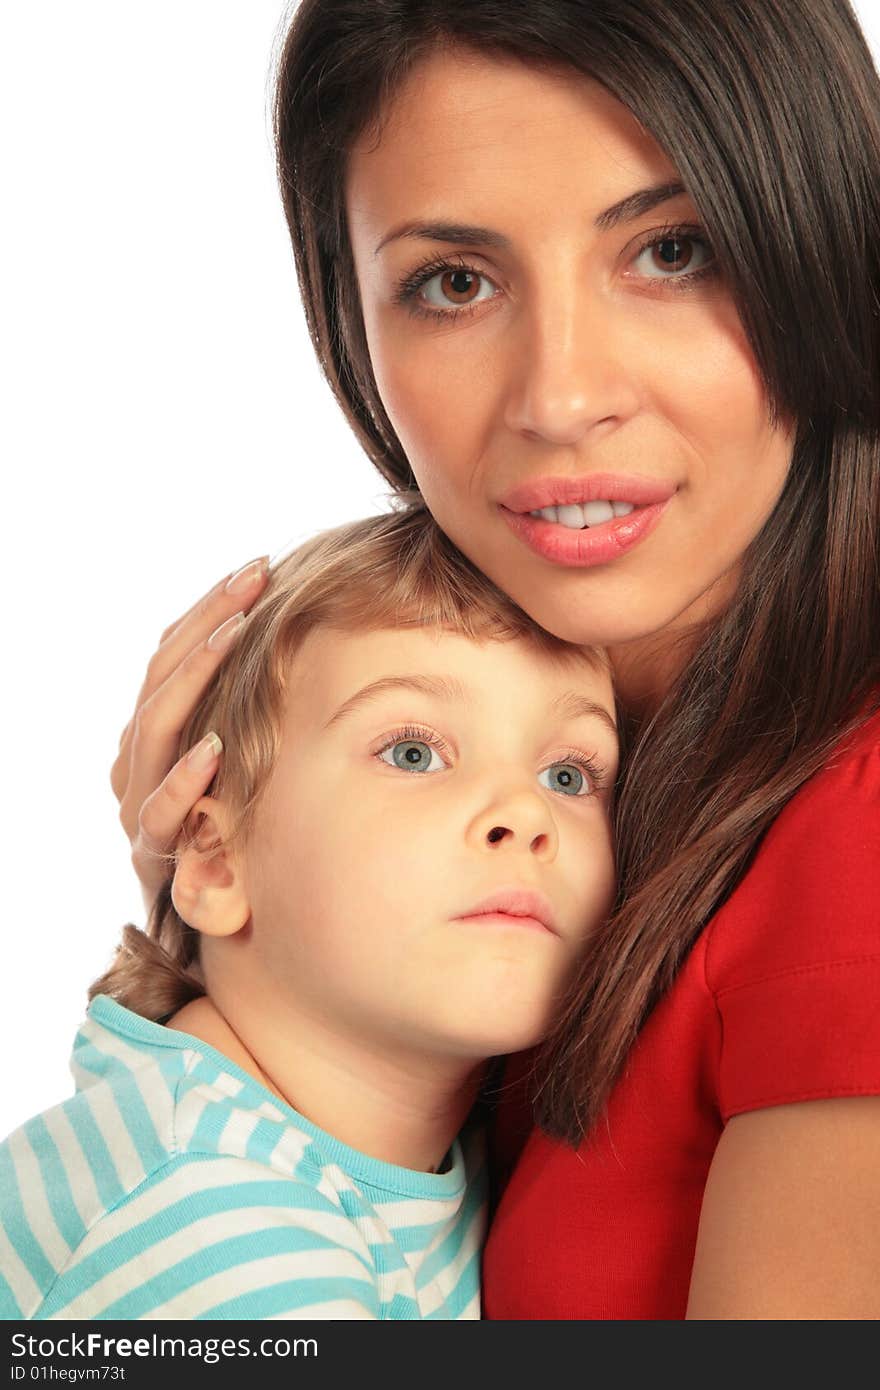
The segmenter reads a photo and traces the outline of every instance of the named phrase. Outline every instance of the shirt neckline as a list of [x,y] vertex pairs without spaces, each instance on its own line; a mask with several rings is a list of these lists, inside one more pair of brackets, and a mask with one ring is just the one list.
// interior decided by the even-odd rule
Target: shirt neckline
[[336,1164],[345,1172],[372,1187],[402,1196],[450,1200],[462,1194],[465,1184],[465,1165],[460,1137],[454,1140],[447,1156],[451,1161],[447,1169],[438,1173],[412,1169],[375,1158],[340,1141],[270,1091],[252,1076],[213,1046],[184,1031],[169,1029],[129,1010],[108,995],[96,995],[87,1011],[87,1016],[101,1027],[146,1045],[177,1051],[196,1051],[223,1072],[233,1077],[278,1112],[280,1122],[290,1124],[309,1135],[320,1149],[325,1162]]

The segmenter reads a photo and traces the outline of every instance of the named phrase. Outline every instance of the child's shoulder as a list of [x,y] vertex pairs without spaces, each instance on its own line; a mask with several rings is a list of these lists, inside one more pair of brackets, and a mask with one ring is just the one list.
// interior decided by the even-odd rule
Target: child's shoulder
[[[115,1289],[121,1285],[117,1270],[128,1265],[137,1281],[142,1275],[140,1254],[163,1239],[193,1243],[195,1225],[206,1222],[205,1233],[232,1224],[244,1230],[243,1208],[265,1223],[265,1208],[296,1210],[305,1205],[327,1223],[326,1236],[347,1241],[350,1225],[335,1193],[328,1191],[319,1163],[310,1159],[310,1136],[299,1134],[266,1091],[212,1049],[133,1014],[105,996],[97,998],[76,1038],[70,1066],[78,1089],[72,1097],[26,1122],[0,1145],[0,1317],[49,1317],[54,1303],[66,1307],[88,1289],[86,1316],[95,1315],[95,1286],[111,1271]],[[139,1316],[123,1309],[116,1316]]]
[[[454,1148],[455,1163],[441,1175],[416,1175],[359,1155],[310,1124],[205,1042],[133,1015],[106,997],[95,1000],[73,1048],[77,1095],[30,1121],[0,1146],[0,1318],[260,1317],[286,1315],[369,1318],[387,1316],[402,1288],[414,1302],[411,1237],[416,1227],[426,1235],[425,1260],[436,1245],[449,1255],[450,1276],[474,1259],[482,1228],[482,1133],[468,1131]],[[406,1247],[397,1245],[397,1227],[405,1227]]]
[[[0,1319],[116,1319],[269,1316],[266,1292],[278,1271],[299,1284],[287,1296],[303,1303],[314,1301],[314,1252],[323,1251],[322,1270],[354,1288],[363,1307],[370,1310],[375,1299],[375,1267],[366,1242],[339,1202],[302,1177],[274,1173],[254,1159],[195,1153],[170,1156],[116,1202],[98,1197],[89,1205],[89,1183],[58,1169],[46,1171],[46,1149],[35,1155],[35,1167],[44,1166],[43,1179],[31,1172],[0,1200]],[[11,1137],[2,1149],[33,1143],[41,1123],[57,1133],[60,1107],[37,1118]],[[232,1312],[225,1304],[248,1295],[248,1311]],[[100,1178],[91,1159],[92,1181]]]

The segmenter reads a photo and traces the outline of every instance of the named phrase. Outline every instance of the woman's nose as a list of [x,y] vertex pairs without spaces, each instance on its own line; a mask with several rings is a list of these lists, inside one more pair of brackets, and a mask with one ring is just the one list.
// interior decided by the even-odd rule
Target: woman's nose
[[569,283],[536,302],[521,314],[521,341],[510,345],[505,421],[510,430],[555,445],[577,445],[597,426],[625,420],[638,408],[632,375],[615,346],[606,308],[593,297],[574,294]]
[[481,810],[468,829],[468,839],[475,848],[495,854],[524,854],[544,860],[554,860],[558,849],[558,832],[549,807],[539,792],[522,790],[496,798]]

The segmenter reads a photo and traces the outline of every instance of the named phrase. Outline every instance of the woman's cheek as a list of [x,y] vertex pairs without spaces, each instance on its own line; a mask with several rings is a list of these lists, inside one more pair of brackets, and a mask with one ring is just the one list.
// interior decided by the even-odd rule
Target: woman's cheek
[[379,395],[422,489],[444,490],[449,486],[473,481],[475,463],[484,456],[491,431],[497,372],[491,354],[452,326],[423,324],[416,329],[405,327],[396,334],[390,324],[369,345]]

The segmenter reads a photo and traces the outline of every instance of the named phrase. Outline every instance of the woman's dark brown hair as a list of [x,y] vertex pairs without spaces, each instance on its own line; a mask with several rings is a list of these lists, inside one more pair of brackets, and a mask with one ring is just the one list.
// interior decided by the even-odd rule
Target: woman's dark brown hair
[[671,158],[699,211],[765,383],[769,417],[797,425],[791,470],[778,505],[745,556],[737,594],[722,617],[706,630],[677,682],[648,720],[632,724],[616,807],[620,894],[615,914],[595,939],[538,1069],[538,1117],[550,1133],[576,1142],[597,1121],[645,1017],[671,983],[696,936],[743,876],[767,827],[793,793],[828,757],[842,735],[877,705],[880,664],[880,83],[855,16],[842,0],[302,0],[280,54],[274,113],[279,174],[309,326],[322,367],[371,460],[396,488],[413,487],[412,473],[378,395],[368,355],[344,210],[345,156],[357,134],[376,128],[398,85],[433,51],[458,47],[594,78],[625,104]]

